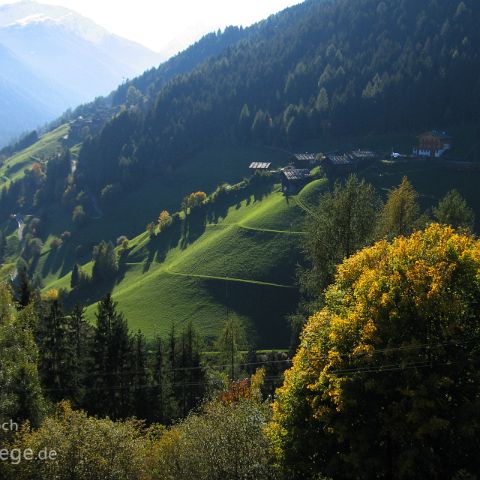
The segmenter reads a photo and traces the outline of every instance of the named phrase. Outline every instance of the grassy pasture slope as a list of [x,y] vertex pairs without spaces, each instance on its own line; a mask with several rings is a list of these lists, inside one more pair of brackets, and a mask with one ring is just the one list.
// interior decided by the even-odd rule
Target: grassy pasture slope
[[[87,261],[90,257],[92,246],[103,239],[115,241],[121,234],[131,238],[144,231],[147,223],[157,220],[159,214],[164,208],[172,212],[179,210],[182,198],[193,191],[203,190],[209,193],[223,182],[235,183],[252,173],[247,169],[251,161],[273,161],[275,166],[287,164],[289,157],[288,153],[267,148],[250,146],[230,148],[217,145],[190,158],[172,172],[166,172],[163,176],[147,179],[141,187],[131,192],[126,192],[110,206],[103,209],[103,215],[101,219],[91,221],[85,226],[78,230],[71,224],[71,215],[58,207],[52,206],[43,229],[50,234],[38,263],[35,268],[35,273],[41,277],[45,285],[50,283],[70,272],[75,260],[75,247],[82,244],[86,253],[80,261]],[[54,236],[60,236],[65,229],[73,232],[73,240],[56,251],[50,250],[50,243]]]
[[[304,212],[292,197],[287,201],[277,186],[271,191],[257,191],[246,198],[235,198],[209,211],[206,217],[189,219],[150,240],[145,233],[132,240],[127,257],[123,259],[120,281],[112,287],[114,296],[127,317],[132,329],[140,329],[150,336],[156,333],[166,334],[172,322],[180,324],[191,319],[206,338],[214,338],[227,315],[241,318],[250,328],[253,336],[263,348],[284,347],[288,345],[289,337],[285,315],[295,309],[298,293],[294,285],[295,266],[299,256]],[[317,193],[325,187],[325,181],[316,181],[306,189],[307,193]],[[69,288],[68,275],[45,288]],[[95,302],[104,291],[89,292],[84,300]],[[95,306],[88,308],[89,317],[93,318]]]
[[36,143],[7,159],[5,161],[0,168],[0,186],[10,181],[14,181],[24,176],[24,170],[37,161],[46,159],[60,150],[61,144],[61,140],[69,131],[69,127],[65,124],[50,132],[41,137]]

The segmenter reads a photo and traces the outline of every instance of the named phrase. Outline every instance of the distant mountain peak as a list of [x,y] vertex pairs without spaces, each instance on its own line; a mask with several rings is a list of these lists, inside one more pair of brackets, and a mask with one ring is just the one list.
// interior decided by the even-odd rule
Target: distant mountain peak
[[[67,8],[30,1],[0,5],[0,145],[12,136],[55,117],[68,108],[90,100],[100,95],[106,95],[125,78],[131,78],[160,63],[160,55],[137,43],[129,41],[111,33],[91,20]],[[6,120],[14,117],[18,119],[17,123]]]
[[89,41],[97,43],[100,42],[111,34],[104,28],[100,26],[93,21],[72,10],[62,7],[40,3],[30,0],[12,4],[7,4],[0,6],[0,28],[19,27],[27,27],[44,24],[48,24],[54,26],[60,26]]

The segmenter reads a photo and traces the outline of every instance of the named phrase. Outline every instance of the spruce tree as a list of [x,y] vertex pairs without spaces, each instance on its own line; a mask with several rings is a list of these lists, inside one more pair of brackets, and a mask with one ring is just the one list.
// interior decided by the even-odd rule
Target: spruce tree
[[182,416],[186,416],[192,409],[196,407],[203,395],[205,379],[201,365],[201,357],[199,345],[199,339],[191,321],[189,322],[182,332],[180,340],[180,347],[177,378],[178,392],[178,400],[180,400]]
[[45,315],[40,319],[39,332],[40,370],[41,378],[49,397],[55,401],[59,401],[63,399],[70,399],[73,391],[74,382],[73,377],[73,369],[75,354],[71,341],[71,334],[70,325],[68,319],[65,315],[58,299],[52,299],[49,304]]
[[96,316],[97,324],[93,338],[91,354],[92,359],[91,380],[89,390],[89,407],[92,412],[102,415],[107,415],[113,418],[126,418],[131,412],[131,364],[132,342],[126,321],[122,314],[117,311],[117,303],[113,301],[111,294],[107,294],[102,301],[98,303]]
[[151,419],[152,413],[151,397],[149,394],[149,389],[151,386],[151,378],[148,366],[145,335],[139,330],[134,337],[133,341],[134,349],[132,357],[132,382],[133,408],[136,417],[149,420]]
[[177,407],[172,386],[172,372],[170,368],[165,349],[161,337],[156,337],[154,345],[153,380],[153,384],[151,392],[153,410],[152,415],[154,421],[164,424],[168,424],[173,419],[177,416]]
[[70,326],[70,340],[74,354],[72,365],[72,370],[73,388],[71,400],[77,405],[82,404],[85,392],[85,385],[87,373],[89,349],[92,332],[91,328],[85,318],[85,308],[77,303],[70,314],[69,320]]

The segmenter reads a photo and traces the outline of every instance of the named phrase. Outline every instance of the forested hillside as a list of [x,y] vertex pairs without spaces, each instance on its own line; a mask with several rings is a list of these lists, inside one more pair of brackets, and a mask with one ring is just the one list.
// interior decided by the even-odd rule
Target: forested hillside
[[[109,184],[122,184],[141,179],[146,171],[160,172],[219,137],[237,141],[250,141],[278,145],[294,145],[302,140],[327,132],[348,134],[420,129],[438,125],[479,122],[480,93],[478,44],[480,40],[476,20],[480,12],[479,2],[450,0],[404,0],[318,1],[307,2],[270,18],[251,31],[247,38],[189,73],[174,78],[161,89],[147,109],[131,107],[113,120],[99,136],[86,142],[79,159],[77,185],[80,189],[87,185],[99,191]],[[140,95],[136,103],[144,106],[145,99]],[[145,82],[155,86],[155,80],[144,77]]]

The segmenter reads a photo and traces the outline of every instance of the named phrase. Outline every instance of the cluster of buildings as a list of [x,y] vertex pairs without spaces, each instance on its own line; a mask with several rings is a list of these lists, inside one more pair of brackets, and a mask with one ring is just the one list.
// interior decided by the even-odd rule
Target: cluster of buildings
[[69,136],[76,140],[82,140],[86,135],[98,132],[104,125],[107,121],[111,119],[116,110],[117,109],[104,107],[102,108],[98,107],[92,115],[79,116],[69,123],[70,129]]
[[[304,186],[315,178],[311,171],[317,166],[321,166],[324,173],[336,175],[348,174],[366,166],[379,156],[373,151],[359,149],[346,152],[334,152],[326,154],[306,153],[296,153],[292,155],[289,165],[278,170],[272,170],[272,163],[266,162],[252,162],[249,168],[256,172],[275,172],[280,174],[282,185],[282,190],[287,194],[293,194],[297,192]],[[413,156],[438,158],[451,148],[453,139],[447,132],[434,130],[418,135],[418,145],[413,148]],[[401,154],[391,154],[396,155],[400,158]]]
[[[322,170],[327,173],[338,174],[343,174],[352,172],[356,170],[367,161],[376,158],[376,153],[365,150],[355,150],[347,153],[320,154],[310,153],[296,153],[292,157],[289,165],[276,171],[281,175],[282,189],[286,194],[292,194],[297,192],[304,186],[315,178],[311,170],[317,166],[322,166]],[[249,168],[256,172],[260,172],[273,171],[271,167],[272,163],[262,162],[252,162]]]

